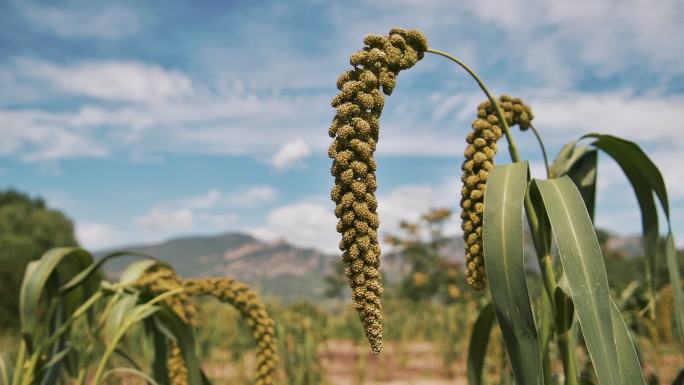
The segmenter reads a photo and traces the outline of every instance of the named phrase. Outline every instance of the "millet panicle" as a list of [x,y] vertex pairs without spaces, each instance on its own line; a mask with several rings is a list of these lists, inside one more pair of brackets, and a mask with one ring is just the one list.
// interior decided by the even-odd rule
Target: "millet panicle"
[[[145,271],[136,282],[136,286],[140,287],[143,291],[155,296],[159,295],[165,292],[179,288],[183,286],[181,277],[169,266],[161,263],[154,265]],[[185,323],[191,325],[195,325],[196,310],[185,291],[163,299],[163,303],[170,307],[179,318]]]
[[[173,269],[166,265],[162,264],[157,264],[148,269],[136,282],[136,286],[140,287],[144,290],[155,296],[174,289],[181,288],[183,284],[181,279]],[[169,350],[169,356],[167,360],[167,368],[169,372],[169,377],[171,385],[188,385],[188,371],[182,356],[182,352],[181,347],[174,343],[170,343]],[[167,298],[163,302],[173,310],[176,315],[185,323],[189,325],[194,326],[196,322],[196,309],[190,301],[188,294],[185,291],[178,294]]]
[[235,307],[247,321],[252,330],[254,338],[258,346],[256,357],[256,368],[255,385],[271,385],[275,383],[277,366],[279,361],[276,348],[275,323],[269,316],[265,306],[256,292],[243,283],[227,277],[189,278],[183,281],[186,292],[192,296],[212,296],[222,302],[228,303]]
[[[488,176],[494,165],[494,160],[497,150],[497,142],[504,133],[496,113],[496,108],[489,100],[478,106],[478,112],[477,117],[472,124],[472,131],[468,133],[466,140],[468,144],[464,152],[465,157],[462,167],[462,179],[463,185],[460,205],[462,209],[461,214],[466,260],[466,281],[474,290],[483,290],[486,285],[486,277],[482,244],[482,222],[484,207],[484,196]],[[533,117],[531,109],[523,103],[521,99],[504,95],[499,98],[498,103],[508,126],[518,125],[522,131],[529,128]]]
[[379,133],[379,120],[384,104],[384,94],[390,95],[396,84],[396,76],[400,71],[411,67],[422,58],[428,47],[426,39],[420,31],[394,28],[387,35],[369,35],[364,38],[365,48],[351,55],[350,62],[353,68],[342,73],[337,82],[337,87],[340,91],[333,99],[331,104],[337,110],[328,134],[334,139],[328,153],[333,160],[331,173],[336,179],[330,198],[336,203],[335,214],[339,220],[336,230],[343,236],[340,245],[346,267],[346,276],[352,290],[352,297],[373,352],[378,354],[382,347],[382,321],[381,306],[382,286],[379,268],[380,262],[380,250],[377,231],[379,223],[375,193],[377,186],[375,173],[377,165],[373,157]]

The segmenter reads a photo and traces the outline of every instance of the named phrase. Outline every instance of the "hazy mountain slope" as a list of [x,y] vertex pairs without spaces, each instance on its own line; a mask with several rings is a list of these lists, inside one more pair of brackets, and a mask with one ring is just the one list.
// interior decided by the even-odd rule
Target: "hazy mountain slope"
[[[321,296],[323,284],[322,278],[329,267],[333,257],[309,248],[299,248],[283,241],[265,242],[248,235],[239,233],[227,233],[214,236],[188,237],[178,238],[151,245],[136,245],[117,247],[116,250],[129,250],[151,255],[171,263],[182,276],[231,276],[250,283],[259,288],[263,295],[273,295],[285,300],[301,297],[314,298]],[[107,264],[107,270],[113,274],[118,273],[130,260]],[[106,251],[97,254],[104,255]]]

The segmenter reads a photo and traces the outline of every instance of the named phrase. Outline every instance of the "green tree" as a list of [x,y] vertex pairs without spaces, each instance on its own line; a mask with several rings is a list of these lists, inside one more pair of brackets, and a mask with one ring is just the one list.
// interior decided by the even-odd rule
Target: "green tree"
[[0,294],[0,326],[5,327],[18,325],[18,295],[24,271],[28,262],[39,257],[50,248],[58,246],[73,246],[77,244],[75,237],[73,224],[62,212],[48,208],[44,200],[40,198],[33,198],[23,193],[11,189],[6,191],[0,191]]
[[400,282],[400,295],[415,301],[431,299],[436,297],[445,302],[450,302],[460,298],[462,277],[460,265],[448,260],[444,254],[448,239],[443,234],[444,225],[448,221],[452,214],[451,210],[444,208],[434,208],[423,214],[417,222],[408,222],[404,221],[400,223],[401,235],[387,235],[384,240],[392,246],[395,256],[401,260],[406,272]]

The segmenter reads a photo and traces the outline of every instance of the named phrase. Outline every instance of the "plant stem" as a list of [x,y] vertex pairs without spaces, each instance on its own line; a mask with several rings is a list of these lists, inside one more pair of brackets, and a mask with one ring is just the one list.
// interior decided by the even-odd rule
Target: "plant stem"
[[496,114],[506,137],[509,147],[509,151],[512,161],[516,162],[520,161],[520,155],[519,153],[513,137],[510,132],[508,125],[504,117],[497,100],[491,94],[484,83],[474,71],[462,61],[456,57],[444,51],[431,48],[429,48],[425,51],[445,57],[456,63],[466,71],[477,82],[479,86],[496,110]]
[[547,153],[545,146],[540,134],[533,125],[530,125],[530,128],[534,134],[537,140],[540,147],[542,153],[545,166],[547,179],[550,179],[550,170]]
[[569,331],[567,330],[560,334],[557,335],[557,340],[559,352],[563,363],[564,376],[565,380],[565,385],[579,385],[576,359],[574,349],[574,345],[570,340]]
[[23,365],[25,360],[26,354],[26,344],[23,338],[22,340],[21,338],[20,343],[19,351],[17,355],[14,372],[13,371],[12,385],[20,385],[23,374]]

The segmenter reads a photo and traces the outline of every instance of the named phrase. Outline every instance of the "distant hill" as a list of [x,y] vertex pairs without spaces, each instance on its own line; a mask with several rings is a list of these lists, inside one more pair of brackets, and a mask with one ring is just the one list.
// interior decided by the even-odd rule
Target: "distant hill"
[[[151,255],[171,263],[180,274],[187,277],[202,276],[231,276],[254,285],[265,296],[273,296],[285,301],[297,298],[318,299],[322,297],[323,287],[323,277],[330,268],[334,257],[310,248],[300,248],[283,241],[265,242],[243,233],[227,233],[213,236],[197,236],[177,238],[156,244],[123,246],[115,249],[134,251]],[[109,274],[117,275],[129,261],[118,261],[107,265]],[[97,254],[101,256],[108,252],[104,251]]]
[[[190,277],[203,276],[231,276],[251,284],[265,296],[273,297],[286,302],[297,299],[322,300],[324,289],[324,276],[332,270],[332,265],[337,256],[327,254],[311,248],[298,247],[283,241],[263,241],[246,234],[234,232],[211,236],[193,236],[177,238],[155,244],[123,246],[115,249],[135,251],[151,255],[171,263],[182,276]],[[607,249],[619,252],[627,257],[641,254],[639,237],[624,237],[609,235],[606,240]],[[402,266],[395,252],[384,249],[382,268],[388,281],[394,281],[402,274]],[[463,241],[460,236],[448,239],[443,251],[449,260],[460,263],[464,263]],[[118,260],[106,265],[109,275],[117,275],[130,260]],[[530,269],[537,270],[537,265],[532,256],[528,260]],[[534,253],[530,239],[526,243],[526,253]],[[100,257],[108,251],[97,253]]]

